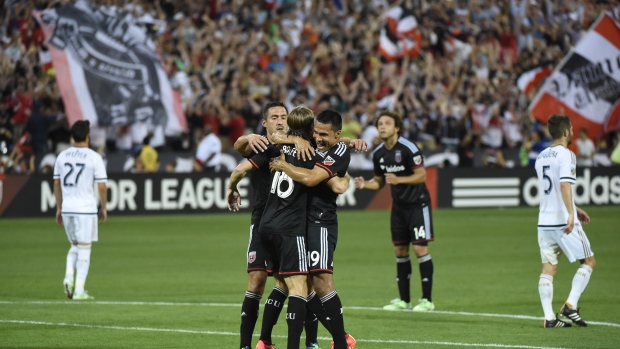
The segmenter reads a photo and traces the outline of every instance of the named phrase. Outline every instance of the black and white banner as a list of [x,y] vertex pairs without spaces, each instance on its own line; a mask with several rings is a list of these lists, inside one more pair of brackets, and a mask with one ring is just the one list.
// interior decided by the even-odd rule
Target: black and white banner
[[89,120],[93,126],[104,126],[117,124],[126,125],[141,123],[158,126],[165,129],[166,134],[173,134],[186,129],[186,122],[178,94],[172,89],[165,69],[153,43],[148,37],[144,28],[140,27],[132,15],[115,8],[91,4],[87,1],[79,0],[74,3],[33,13],[43,28],[62,97],[70,124],[78,120]]

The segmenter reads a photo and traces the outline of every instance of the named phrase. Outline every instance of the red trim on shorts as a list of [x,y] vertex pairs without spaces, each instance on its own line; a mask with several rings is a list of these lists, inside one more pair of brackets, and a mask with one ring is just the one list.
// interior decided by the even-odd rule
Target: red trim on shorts
[[314,269],[309,271],[310,274],[326,273],[333,274],[333,270],[327,269]]
[[246,269],[249,274],[249,272],[258,271],[262,271],[267,272],[266,268],[248,268]]
[[425,242],[434,241],[434,238],[429,239],[421,240],[412,241],[411,244],[414,245]]
[[296,275],[306,275],[309,273],[306,271],[298,271],[294,272],[278,272],[278,274],[283,275],[287,275],[291,276]]

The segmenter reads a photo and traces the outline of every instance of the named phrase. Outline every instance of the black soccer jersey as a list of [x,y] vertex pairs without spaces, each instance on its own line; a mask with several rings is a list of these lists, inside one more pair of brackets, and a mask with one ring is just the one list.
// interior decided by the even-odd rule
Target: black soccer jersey
[[[383,144],[379,145],[376,149],[373,154],[374,173],[378,176],[382,176],[387,173],[393,173],[397,176],[408,176],[413,174],[415,169],[424,166],[424,162],[423,157],[418,147],[412,142],[400,136],[393,149],[387,150]],[[424,182],[417,185],[391,185],[391,192],[394,204],[409,206],[421,206],[430,204],[430,198],[428,190]]]
[[[259,218],[261,217],[267,200],[268,192],[269,194],[270,178],[271,174],[268,166],[262,166],[262,167],[250,172],[250,182],[253,192],[253,204],[252,217],[258,216]],[[249,160],[258,153],[253,152],[246,158]]]
[[[259,233],[267,233],[287,235],[305,236],[307,197],[307,187],[304,186],[294,181],[284,173],[279,171],[272,172],[268,186],[269,193],[259,228]],[[297,151],[294,145],[270,145],[265,152],[256,155],[250,159],[251,163],[259,170],[264,167],[268,168],[270,159],[274,157],[280,156],[281,150],[285,155],[286,161],[295,166],[306,168],[311,168],[315,165],[313,160],[306,161],[297,159],[296,154]]]
[[[336,206],[336,201],[338,194],[334,193],[325,183],[322,183],[309,189],[308,210],[308,214],[307,219],[309,223],[333,223],[337,222]],[[316,150],[315,161],[315,165],[325,170],[329,175],[328,180],[336,176],[340,177],[344,176],[348,168],[350,160],[350,153],[347,147],[343,142],[339,142],[324,153],[322,153]]]

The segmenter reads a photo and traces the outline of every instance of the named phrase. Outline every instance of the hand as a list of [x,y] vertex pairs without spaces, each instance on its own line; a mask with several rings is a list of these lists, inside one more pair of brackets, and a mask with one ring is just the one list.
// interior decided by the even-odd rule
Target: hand
[[259,135],[250,135],[250,136],[248,140],[250,146],[255,153],[257,153],[264,152],[269,144],[269,141],[265,138]]
[[105,222],[107,219],[107,209],[101,209],[99,213],[99,218],[101,223],[105,223]]
[[366,152],[368,149],[368,145],[366,141],[359,139],[353,139],[355,140],[351,140],[349,147],[352,148],[354,148],[356,152]]
[[563,229],[564,233],[569,234],[571,233],[574,227],[574,214],[569,214],[566,227]]
[[354,179],[354,184],[357,189],[364,189],[365,181],[363,177],[357,177],[355,178]]
[[586,224],[590,223],[590,218],[588,214],[583,210],[579,208],[577,208],[577,217],[582,224]]
[[241,198],[237,188],[233,189],[229,188],[228,187],[226,196],[229,210],[233,212],[238,212],[241,205]]
[[310,160],[314,157],[315,153],[314,149],[309,141],[305,140],[301,138],[297,137],[295,141],[295,146],[297,150],[297,159],[301,158],[305,161],[309,161]]
[[285,167],[287,164],[284,153],[281,152],[280,156],[271,160],[269,165],[270,167],[271,172],[276,171],[284,171]]
[[64,225],[62,215],[60,210],[57,210],[56,215],[56,222],[59,226],[63,226]]
[[386,183],[393,185],[397,185],[400,184],[400,178],[393,173],[386,173],[385,175],[385,179]]

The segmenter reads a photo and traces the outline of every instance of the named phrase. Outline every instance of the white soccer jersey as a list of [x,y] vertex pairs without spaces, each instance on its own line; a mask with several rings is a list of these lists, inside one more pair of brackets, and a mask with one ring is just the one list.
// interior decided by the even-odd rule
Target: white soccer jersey
[[538,179],[538,185],[540,200],[540,207],[538,225],[539,229],[558,229],[566,226],[568,216],[568,212],[565,206],[560,189],[560,182],[568,182],[572,184],[573,199],[572,203],[576,226],[580,225],[574,201],[576,177],[576,158],[573,152],[561,145],[557,145],[544,149],[538,156],[536,160],[535,167]]
[[61,152],[58,156],[55,164],[53,178],[59,179],[62,191],[62,213],[68,215],[97,215],[97,204],[94,189],[94,183],[107,182],[107,175],[104,163],[102,157],[97,153],[89,148],[81,147],[71,147]]

